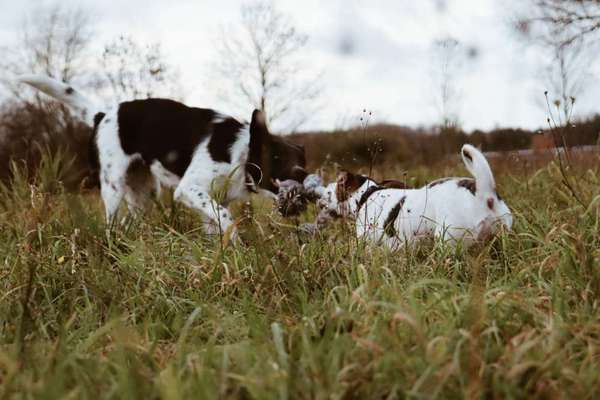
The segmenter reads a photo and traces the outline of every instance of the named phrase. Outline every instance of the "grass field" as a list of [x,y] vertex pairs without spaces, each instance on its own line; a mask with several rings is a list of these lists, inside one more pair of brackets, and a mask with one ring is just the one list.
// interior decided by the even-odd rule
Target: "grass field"
[[[19,175],[11,188],[2,188],[0,200],[0,398],[272,399],[549,398],[593,399],[600,395],[600,157],[596,154],[569,169],[579,200],[563,185],[556,163],[523,169],[509,162],[496,169],[499,190],[515,214],[514,231],[503,235],[487,246],[462,252],[434,242],[396,252],[366,246],[355,239],[351,225],[338,222],[311,239],[296,230],[297,221],[279,219],[267,202],[254,198],[252,209],[238,206],[244,243],[222,247],[219,240],[199,232],[199,218],[166,198],[144,217],[107,231],[97,192],[67,193],[60,188],[62,162],[47,159],[33,186]],[[416,185],[440,176],[466,174],[460,165],[417,169],[408,173]],[[401,175],[400,171],[386,171],[386,176]]]

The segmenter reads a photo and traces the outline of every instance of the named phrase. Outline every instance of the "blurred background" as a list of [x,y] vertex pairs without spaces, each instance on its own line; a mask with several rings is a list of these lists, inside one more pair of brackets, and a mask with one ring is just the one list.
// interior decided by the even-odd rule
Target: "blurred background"
[[247,121],[253,108],[265,109],[272,130],[305,144],[311,168],[330,162],[356,169],[374,164],[414,165],[436,163],[455,153],[464,142],[472,142],[500,159],[509,150],[528,157],[560,145],[588,149],[597,145],[600,128],[598,109],[600,66],[598,51],[600,32],[600,0],[427,0],[235,1],[81,0],[0,2],[0,179],[9,180],[15,169],[35,170],[43,154],[61,152],[69,161],[64,183],[72,187],[96,185],[95,174],[88,166],[90,129],[73,118],[67,109],[30,89],[14,84],[14,75],[40,72],[70,83],[107,104],[132,98],[171,97],[196,106],[213,108]]

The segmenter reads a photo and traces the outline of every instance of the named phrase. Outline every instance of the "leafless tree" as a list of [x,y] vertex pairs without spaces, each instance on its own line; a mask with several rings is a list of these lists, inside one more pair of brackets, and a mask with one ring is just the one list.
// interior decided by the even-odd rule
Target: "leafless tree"
[[587,66],[589,61],[589,57],[585,50],[584,46],[580,44],[572,44],[569,46],[562,46],[558,45],[550,48],[553,53],[553,58],[546,68],[545,80],[548,90],[548,95],[559,112],[559,123],[568,123],[572,112],[575,99],[583,93],[585,88],[585,82],[589,77],[587,71]]
[[89,77],[86,63],[88,59],[88,47],[92,33],[91,21],[87,13],[80,9],[64,8],[57,4],[53,6],[36,8],[24,18],[18,40],[14,46],[4,49],[0,64],[2,72],[2,84],[12,96],[2,105],[0,121],[0,133],[4,136],[0,150],[0,178],[7,178],[9,160],[24,160],[31,170],[35,169],[40,157],[39,146],[55,150],[60,147],[68,147],[72,149],[68,156],[78,156],[75,170],[81,179],[81,171],[85,171],[87,151],[90,130],[72,118],[67,108],[57,102],[53,101],[33,90],[25,90],[13,80],[16,75],[35,73],[45,74],[63,81],[76,81],[80,87]]
[[567,46],[576,41],[594,39],[600,35],[600,0],[526,0],[521,4],[522,8],[518,20],[518,28],[524,33],[535,36],[538,40],[556,42],[562,46]]
[[249,108],[257,107],[266,112],[269,123],[275,123],[276,127],[292,130],[304,123],[315,112],[315,101],[321,92],[321,87],[317,74],[311,73],[309,68],[300,62],[300,53],[307,43],[307,36],[297,31],[289,17],[281,12],[269,1],[259,1],[242,7],[241,14],[242,30],[223,29],[219,49],[219,61],[215,66],[215,70],[225,83],[230,82],[227,89],[222,93],[226,101],[246,114]]
[[[567,123],[571,113],[573,104],[575,98],[582,95],[586,88],[585,81],[590,78],[589,67],[595,56],[595,41],[600,31],[600,0],[528,0],[520,4],[522,8],[518,11],[517,28],[527,41],[540,47],[547,55],[548,61],[541,76],[544,80],[544,85],[549,97],[559,110],[559,119],[563,119],[563,123]],[[543,106],[547,107],[544,101]]]
[[17,97],[21,98],[23,91],[12,83],[12,78],[16,75],[26,73],[41,73],[63,81],[70,81],[82,77],[85,73],[84,65],[87,58],[89,45],[93,31],[89,16],[83,9],[62,8],[58,3],[49,7],[40,7],[24,17],[19,39],[14,46],[2,49],[4,54],[0,62],[0,66],[4,71],[2,83]]
[[432,49],[432,69],[431,73],[434,89],[435,105],[439,114],[440,122],[440,128],[442,131],[452,129],[457,127],[459,123],[459,106],[461,94],[457,82],[463,66],[463,52],[462,45],[455,39],[450,36],[434,41]]
[[110,98],[119,101],[160,96],[172,98],[181,97],[179,74],[166,60],[159,43],[155,43],[144,45],[138,43],[131,36],[120,36],[111,42],[105,45],[100,61],[101,69],[101,85],[110,87]]
[[0,60],[0,67],[4,71],[2,84],[12,95],[12,99],[31,111],[31,115],[36,121],[38,127],[43,127],[45,131],[43,136],[51,136],[56,133],[54,128],[63,127],[72,122],[68,110],[63,106],[32,90],[25,90],[15,82],[14,77],[21,74],[41,73],[63,81],[77,81],[81,85],[89,76],[86,65],[90,40],[93,33],[93,28],[89,15],[82,9],[61,7],[57,2],[54,6],[36,8],[22,19],[22,29],[14,46],[4,49],[4,55]]

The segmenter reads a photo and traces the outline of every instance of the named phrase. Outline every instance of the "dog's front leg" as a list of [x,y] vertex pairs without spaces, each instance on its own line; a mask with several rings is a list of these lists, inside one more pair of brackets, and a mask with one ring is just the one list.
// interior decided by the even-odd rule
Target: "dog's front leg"
[[[209,188],[196,184],[187,185],[183,180],[175,191],[174,196],[175,200],[180,201],[187,206],[200,212],[205,220],[208,224],[207,229],[207,233],[212,234],[223,234],[233,225],[233,220],[231,212],[226,208],[220,205],[213,199],[209,196]],[[235,237],[235,232],[231,231],[232,237]]]

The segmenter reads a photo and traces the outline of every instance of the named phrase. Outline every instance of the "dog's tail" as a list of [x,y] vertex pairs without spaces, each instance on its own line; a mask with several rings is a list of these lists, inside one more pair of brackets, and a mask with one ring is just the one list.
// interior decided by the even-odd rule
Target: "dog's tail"
[[71,86],[46,76],[40,75],[22,75],[16,78],[20,83],[25,83],[62,102],[73,109],[84,122],[91,126],[94,126],[94,118],[96,114],[102,111],[93,101]]
[[487,198],[495,193],[495,182],[493,174],[489,165],[484,155],[480,151],[470,144],[464,144],[461,150],[461,155],[464,163],[467,169],[475,179],[476,183],[476,194],[483,198]]

